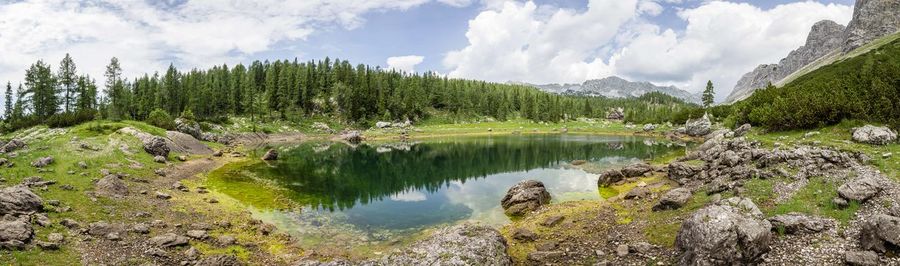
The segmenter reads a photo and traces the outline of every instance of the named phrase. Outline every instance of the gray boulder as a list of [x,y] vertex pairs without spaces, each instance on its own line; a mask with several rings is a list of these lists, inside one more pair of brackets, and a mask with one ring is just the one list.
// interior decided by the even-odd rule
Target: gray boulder
[[866,125],[859,128],[854,128],[852,131],[852,136],[853,140],[857,142],[875,145],[884,145],[896,142],[897,138],[897,133],[893,131],[887,127],[878,127],[870,125]]
[[27,214],[43,210],[42,200],[39,196],[35,194],[26,186],[14,186],[0,189],[0,214]]
[[23,148],[27,145],[24,142],[19,139],[13,139],[8,142],[4,144],[0,145],[0,153],[7,153],[15,151]]
[[380,121],[375,124],[375,127],[381,129],[389,128],[393,125],[391,124],[393,123],[389,122]]
[[52,156],[49,156],[45,157],[39,158],[31,163],[31,164],[33,167],[42,168],[47,166],[53,163],[54,162],[54,158]]
[[681,183],[685,180],[690,178],[699,173],[702,169],[701,167],[692,165],[682,162],[674,162],[668,165],[668,177],[671,179]]
[[607,114],[607,119],[612,120],[622,120],[625,118],[624,109],[620,107],[618,108],[611,108]]
[[834,223],[830,220],[819,217],[806,215],[798,213],[789,213],[787,214],[779,215],[769,218],[770,223],[771,222],[775,229],[782,230],[787,234],[808,234],[821,232],[833,227]]
[[627,166],[621,170],[622,174],[627,177],[638,177],[642,176],[646,173],[650,172],[654,169],[649,165],[641,162],[642,163],[635,163]]
[[150,244],[157,247],[164,248],[179,246],[183,246],[188,244],[189,240],[187,237],[177,235],[173,233],[168,233],[151,238],[148,240]]
[[657,127],[656,125],[652,124],[645,124],[643,127],[643,131],[648,132],[654,131]]
[[184,133],[190,135],[198,139],[202,139],[202,132],[200,126],[197,122],[181,118],[177,118],[175,121],[176,131]]
[[343,132],[340,136],[340,139],[352,143],[359,143],[364,140],[364,139],[360,132],[355,130],[349,130],[351,131],[347,131]]
[[608,169],[601,173],[598,180],[598,186],[608,186],[615,183],[625,179],[625,177],[621,170],[615,169]]
[[232,255],[225,255],[219,254],[221,255],[215,255],[208,257],[203,258],[196,262],[195,266],[235,266],[244,265],[238,258]]
[[734,137],[741,137],[745,135],[751,130],[752,126],[749,124],[744,124],[734,130]]
[[25,247],[25,245],[31,241],[34,235],[33,229],[27,215],[17,217],[7,214],[0,219],[0,247],[11,249],[21,249]]
[[854,266],[875,266],[882,265],[879,259],[878,254],[872,251],[847,251],[845,253],[844,260],[847,265]]
[[278,154],[277,150],[273,149],[269,149],[262,157],[261,159],[265,161],[277,160],[278,158]]
[[883,253],[889,251],[900,251],[896,248],[900,245],[900,218],[884,214],[876,214],[865,219],[860,230],[859,237],[859,243],[862,249],[871,250]]
[[704,116],[698,119],[692,119],[687,121],[685,125],[685,129],[684,133],[690,136],[698,137],[707,135],[712,132],[712,124],[707,114],[704,114]]
[[170,148],[168,147],[164,138],[157,136],[151,136],[142,140],[144,150],[151,155],[156,156],[168,157],[169,151],[170,153]]
[[874,196],[882,190],[882,186],[875,178],[870,175],[863,175],[842,185],[838,189],[838,193],[840,197],[849,200],[855,200],[861,202],[863,202]]
[[507,243],[501,234],[495,229],[488,226],[468,224],[461,224],[455,226],[447,227],[437,230],[431,237],[415,243],[399,252],[381,258],[376,264],[387,265],[491,265],[497,266],[512,265],[512,261],[507,254]]
[[120,198],[128,195],[128,189],[126,184],[116,175],[110,174],[99,180],[95,185],[95,193],[101,196],[109,197],[114,198]]
[[518,216],[537,209],[541,206],[550,202],[551,196],[546,190],[544,185],[542,182],[533,180],[526,180],[520,182],[509,189],[504,197],[501,201],[501,205],[507,215]]
[[679,265],[739,265],[756,264],[760,262],[763,255],[769,251],[769,245],[773,237],[771,230],[772,226],[767,220],[763,219],[762,214],[751,200],[744,198],[730,198],[717,205],[707,206],[697,211],[684,221],[676,237],[676,245],[679,255]]
[[673,209],[677,209],[683,206],[691,198],[692,194],[690,190],[686,188],[677,188],[670,190],[663,195],[658,203],[651,209],[654,211],[659,211]]

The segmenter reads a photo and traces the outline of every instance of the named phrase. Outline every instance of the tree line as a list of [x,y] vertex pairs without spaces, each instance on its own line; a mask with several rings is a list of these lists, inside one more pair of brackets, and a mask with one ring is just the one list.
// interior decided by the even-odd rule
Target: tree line
[[202,120],[224,121],[231,116],[248,116],[254,119],[278,119],[297,120],[312,116],[332,116],[349,125],[366,126],[378,121],[421,120],[438,113],[466,117],[489,117],[499,120],[522,118],[538,121],[554,122],[581,117],[604,117],[611,107],[624,107],[628,113],[626,120],[637,123],[658,123],[670,120],[676,113],[696,107],[671,96],[657,93],[629,99],[565,96],[543,92],[529,86],[450,78],[432,72],[410,73],[359,64],[354,66],[345,60],[324,59],[301,62],[297,60],[255,61],[248,65],[222,65],[203,70],[181,71],[171,64],[164,73],[145,74],[129,80],[122,75],[122,67],[117,58],[112,58],[104,73],[102,91],[98,91],[97,81],[88,75],[79,75],[73,59],[67,54],[55,70],[41,59],[27,68],[24,87],[21,83],[13,93],[12,83],[7,83],[5,98],[4,129],[11,130],[43,123],[52,126],[67,126],[94,119],[127,120],[147,120],[152,113],[170,115],[189,113]]

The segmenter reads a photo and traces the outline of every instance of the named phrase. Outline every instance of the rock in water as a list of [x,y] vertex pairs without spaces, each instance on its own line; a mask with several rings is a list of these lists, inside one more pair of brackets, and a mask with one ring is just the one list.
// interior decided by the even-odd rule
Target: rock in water
[[7,214],[0,219],[0,247],[3,247],[13,249],[20,249],[25,247],[25,245],[31,241],[34,235],[32,227],[29,221],[29,217],[26,215],[19,217]]
[[863,249],[872,250],[883,253],[889,251],[900,251],[897,247],[900,247],[900,218],[883,214],[879,214],[868,217],[863,224],[859,234],[859,244]]
[[273,149],[269,149],[264,155],[261,159],[265,161],[277,160],[278,158],[278,154],[277,150]]
[[376,263],[383,265],[422,265],[424,261],[431,265],[493,265],[497,266],[512,265],[512,261],[507,254],[507,243],[498,231],[488,226],[468,224],[462,224],[448,227],[437,230],[433,235],[426,239],[415,243],[397,253],[386,256]]
[[679,265],[750,265],[759,263],[763,255],[769,251],[769,245],[772,239],[772,226],[763,216],[756,206],[747,198],[731,198],[718,205],[707,206],[697,211],[684,221],[676,237],[676,246],[680,256]]
[[817,233],[828,229],[834,226],[831,220],[826,219],[819,217],[806,215],[798,213],[787,213],[789,214],[778,215],[768,219],[776,229],[783,230],[787,234],[802,234]]
[[42,199],[25,186],[14,186],[0,189],[0,214],[26,214],[43,210]]
[[522,181],[509,189],[504,197],[501,201],[501,204],[507,215],[517,216],[526,214],[527,212],[535,210],[541,206],[550,202],[551,196],[546,190],[542,182],[533,180],[525,180],[527,181]]
[[193,136],[193,137],[201,140],[202,134],[200,126],[197,122],[181,118],[177,118],[175,121],[176,130],[183,133]]
[[128,189],[125,183],[115,175],[111,174],[106,176],[98,181],[95,185],[95,193],[102,196],[117,198],[127,196],[128,193]]
[[673,209],[677,209],[684,205],[687,201],[691,198],[692,194],[690,190],[686,188],[676,188],[671,190],[670,190],[663,195],[657,205],[653,206],[653,211],[659,211]]
[[712,124],[707,114],[704,114],[704,116],[698,119],[692,119],[687,121],[685,125],[685,134],[696,137],[704,136],[712,132],[712,127],[711,129]]
[[166,142],[164,138],[157,136],[153,136],[143,140],[143,147],[146,152],[152,155],[157,156],[168,157],[169,151],[170,153],[170,148],[166,144]]
[[852,131],[852,136],[853,140],[857,142],[875,145],[886,145],[897,141],[897,133],[886,127],[876,127],[871,125],[867,125],[859,128],[854,128]]

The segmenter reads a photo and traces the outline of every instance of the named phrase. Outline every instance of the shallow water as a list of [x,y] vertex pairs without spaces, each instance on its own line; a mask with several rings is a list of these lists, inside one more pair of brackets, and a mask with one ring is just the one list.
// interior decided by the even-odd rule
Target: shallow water
[[[257,162],[228,166],[210,176],[210,188],[238,200],[260,218],[299,238],[303,244],[311,247],[328,246],[346,249],[369,249],[373,246],[396,244],[421,231],[436,226],[470,220],[496,225],[509,222],[499,204],[507,189],[521,180],[532,179],[542,181],[556,202],[575,200],[602,200],[596,184],[598,171],[657,156],[682,148],[670,143],[635,137],[564,135],[529,135],[444,138],[409,144],[393,143],[367,144],[355,147],[339,143],[307,143],[281,148],[280,161],[272,163]],[[586,164],[578,166],[571,165],[572,160],[587,160]]]

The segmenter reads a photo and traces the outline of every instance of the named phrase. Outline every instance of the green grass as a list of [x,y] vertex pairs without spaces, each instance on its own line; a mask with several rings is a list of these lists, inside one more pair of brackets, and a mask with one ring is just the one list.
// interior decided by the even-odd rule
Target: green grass
[[[523,134],[535,134],[560,133],[563,128],[567,128],[569,133],[616,135],[628,135],[641,131],[641,125],[637,125],[633,128],[627,128],[622,122],[610,122],[602,120],[588,120],[570,121],[562,123],[545,123],[522,119],[516,119],[507,121],[494,121],[468,122],[448,124],[441,124],[425,122],[415,125],[415,130],[407,132],[413,137],[426,137],[456,135]],[[364,132],[365,137],[374,139],[394,137],[398,134],[396,130],[371,129]],[[661,132],[670,129],[664,125],[657,128],[656,132]]]
[[825,217],[832,218],[838,221],[842,224],[845,224],[851,220],[859,207],[858,202],[851,202],[850,206],[842,209],[837,207],[831,202],[833,198],[837,196],[837,188],[842,184],[837,184],[820,177],[814,177],[809,180],[807,185],[795,192],[790,198],[783,202],[779,203],[775,202],[773,189],[777,181],[778,182],[788,181],[788,179],[753,179],[745,183],[744,187],[747,191],[747,197],[754,201],[763,213],[768,217],[795,212],[800,213]]
[[687,218],[694,212],[707,205],[712,198],[703,191],[697,191],[685,205],[678,209],[653,212],[648,213],[646,217],[649,224],[645,231],[645,236],[650,244],[668,247],[674,246],[676,235],[681,226],[683,220]]

